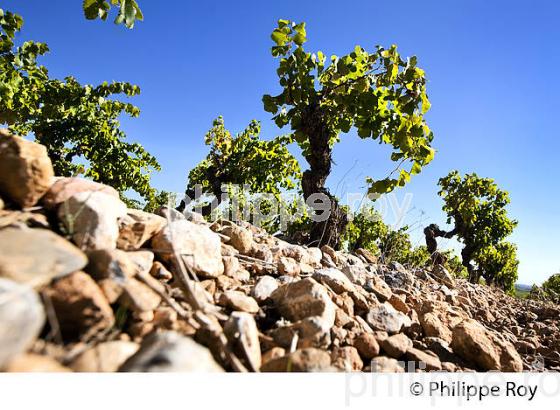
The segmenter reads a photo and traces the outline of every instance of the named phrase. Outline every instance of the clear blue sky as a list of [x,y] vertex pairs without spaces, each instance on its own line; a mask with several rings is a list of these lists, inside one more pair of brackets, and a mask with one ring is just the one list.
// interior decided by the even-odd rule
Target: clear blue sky
[[[75,75],[81,82],[98,83],[107,80],[125,80],[141,85],[142,95],[133,100],[143,110],[140,118],[123,123],[130,139],[141,142],[160,162],[164,170],[153,177],[155,187],[182,193],[188,171],[207,154],[202,137],[216,115],[224,115],[227,127],[239,132],[253,117],[262,121],[265,137],[278,133],[261,104],[262,94],[277,92],[276,62],[269,54],[271,43],[269,35],[278,18],[307,21],[308,49],[342,55],[358,44],[370,49],[377,45],[397,44],[403,55],[416,54],[429,79],[429,95],[433,105],[427,119],[435,133],[436,159],[397,196],[413,193],[413,208],[407,220],[411,225],[418,221],[446,224],[436,186],[437,180],[452,169],[493,177],[511,196],[510,214],[520,221],[512,240],[519,246],[520,283],[540,282],[560,269],[559,116],[560,76],[560,4],[556,1],[477,0],[431,1],[289,1],[169,1],[139,0],[146,19],[131,31],[111,23],[84,21],[81,12],[81,0],[2,1],[1,7],[21,13],[26,21],[22,38],[48,42],[52,53],[42,61],[54,76]],[[334,151],[336,166],[328,184],[340,194],[364,191],[364,176],[382,177],[392,169],[387,150],[370,141],[362,141],[348,134]],[[412,236],[418,244],[422,240],[417,229]]]

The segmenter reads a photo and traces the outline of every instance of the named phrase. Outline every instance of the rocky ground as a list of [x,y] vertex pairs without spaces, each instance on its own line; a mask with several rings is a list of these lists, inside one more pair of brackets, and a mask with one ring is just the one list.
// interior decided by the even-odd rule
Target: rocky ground
[[559,306],[534,301],[515,299],[498,290],[453,278],[439,265],[430,270],[408,270],[398,264],[385,265],[363,248],[352,254],[338,252],[328,247],[308,248],[287,243],[249,224],[221,221],[209,224],[196,214],[183,215],[171,209],[161,209],[157,215],[126,208],[114,189],[80,178],[56,178],[44,147],[0,131],[0,368],[6,371],[365,371],[391,372],[444,370],[449,371],[535,371],[560,369]]

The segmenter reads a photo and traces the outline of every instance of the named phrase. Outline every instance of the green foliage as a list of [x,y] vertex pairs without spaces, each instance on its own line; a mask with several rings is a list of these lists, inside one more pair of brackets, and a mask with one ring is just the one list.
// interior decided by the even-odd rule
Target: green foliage
[[455,253],[451,248],[440,252],[440,253],[445,259],[444,265],[455,277],[467,279],[468,278],[468,274],[467,270],[462,264],[461,258],[457,255]]
[[416,246],[418,247],[412,248],[408,251],[408,255],[406,263],[410,266],[420,268],[425,268],[430,266],[431,258],[426,246]]
[[469,278],[474,282],[478,282],[482,276],[488,284],[494,283],[508,291],[512,290],[517,277],[516,247],[503,240],[510,235],[518,222],[510,219],[507,214],[506,207],[510,200],[507,192],[499,189],[493,179],[480,177],[475,174],[467,174],[463,177],[456,171],[452,171],[449,175],[439,180],[440,189],[439,194],[444,200],[443,210],[448,214],[447,222],[454,225],[453,232],[464,245],[462,253],[464,266],[469,270]]
[[[430,254],[425,246],[413,247],[408,232],[408,226],[396,230],[384,223],[379,213],[371,206],[364,206],[356,213],[348,225],[343,239],[349,251],[353,251],[359,248],[364,248],[381,257],[386,264],[392,261],[398,262],[409,267],[422,268],[430,268],[432,263]],[[458,256],[449,248],[448,250],[440,252],[445,261],[444,266],[457,277],[466,277],[467,273]]]
[[483,273],[484,278],[488,284],[495,284],[509,293],[513,294],[515,290],[515,286],[518,276],[518,268],[519,262],[517,258],[517,247],[509,242],[504,241],[495,245],[491,245],[484,248],[475,256],[475,260],[479,268]]
[[553,300],[560,301],[560,274],[555,274],[550,277],[542,284],[542,288],[549,296]]
[[156,213],[156,211],[162,207],[175,208],[176,206],[176,195],[170,192],[161,190],[163,191],[154,191],[154,194],[150,196],[147,200],[140,200],[132,199],[124,197],[121,198],[127,206],[127,208],[134,209],[139,209],[145,211],[145,212]]
[[380,240],[379,247],[383,260],[387,263],[393,261],[398,262],[404,265],[410,265],[411,258],[412,246],[408,232],[408,226],[405,226],[397,230],[389,229],[387,235]]
[[0,10],[0,123],[7,124],[12,131],[23,136],[33,134],[37,142],[46,146],[57,176],[70,176],[82,173],[93,180],[112,186],[122,193],[133,189],[149,202],[157,192],[150,186],[150,173],[161,168],[158,163],[140,144],[125,142],[126,135],[120,128],[119,117],[124,114],[134,117],[139,116],[139,109],[132,104],[113,99],[114,96],[132,97],[140,92],[139,87],[124,82],[104,83],[97,86],[83,85],[71,76],[62,81],[50,78],[45,67],[37,65],[36,58],[48,52],[46,44],[29,41],[18,47],[14,46],[14,36],[21,29],[23,22],[20,16]]
[[[219,207],[215,208],[209,216],[210,221],[225,219],[236,221],[245,221],[263,229],[272,235],[282,233],[295,240],[296,236],[304,235],[308,232],[310,221],[308,213],[300,195],[278,196],[267,194],[252,193],[235,185],[227,184],[228,201],[221,203]],[[298,238],[305,242],[305,238]]]
[[389,177],[375,181],[369,178],[370,192],[384,193],[407,183],[412,175],[417,173],[433,159],[434,151],[430,145],[433,135],[424,119],[424,115],[431,107],[426,93],[426,79],[424,71],[418,67],[416,57],[403,60],[394,45],[387,49],[379,47],[371,53],[358,46],[350,53],[341,57],[332,56],[328,59],[322,52],[313,53],[305,52],[303,45],[307,41],[305,23],[297,24],[287,20],[280,20],[271,37],[275,44],[272,48],[272,56],[279,58],[278,76],[282,92],[276,96],[264,95],[263,100],[265,110],[273,114],[275,122],[279,127],[290,125],[296,140],[313,170],[318,161],[316,156],[329,149],[339,140],[341,133],[347,133],[354,127],[361,139],[369,138],[393,147],[392,160],[398,163],[398,168],[407,161],[411,164],[409,170],[401,169],[398,178]]
[[534,285],[529,295],[529,298],[550,301],[554,303],[560,303],[560,272],[551,276],[540,286]]
[[347,227],[344,236],[344,240],[347,244],[348,250],[352,251],[361,248],[369,250],[376,255],[380,255],[379,243],[387,236],[390,228],[384,223],[379,213],[372,206],[363,207],[356,213]]
[[114,21],[117,24],[122,24],[131,29],[133,28],[136,21],[143,21],[143,15],[141,10],[136,1],[137,0],[83,0],[83,10],[85,17],[89,20],[99,19],[106,20],[111,9],[115,5],[118,9],[118,13]]
[[210,146],[210,151],[206,158],[190,171],[188,178],[187,194],[192,198],[194,194],[195,185],[200,185],[203,193],[214,194],[219,199],[223,185],[245,185],[250,193],[273,194],[278,200],[282,191],[297,188],[300,180],[300,169],[297,161],[288,150],[287,146],[292,140],[288,137],[283,136],[268,140],[260,140],[260,123],[254,119],[244,131],[234,136],[225,127],[223,117],[218,117],[213,123],[212,127],[205,136],[205,143]]
[[423,257],[422,251],[417,248],[413,250],[406,226],[396,230],[384,223],[380,214],[371,206],[367,206],[361,208],[354,216],[348,225],[343,239],[346,243],[349,251],[355,250],[359,248],[365,248],[381,258],[386,263],[393,261],[413,266],[421,266]]

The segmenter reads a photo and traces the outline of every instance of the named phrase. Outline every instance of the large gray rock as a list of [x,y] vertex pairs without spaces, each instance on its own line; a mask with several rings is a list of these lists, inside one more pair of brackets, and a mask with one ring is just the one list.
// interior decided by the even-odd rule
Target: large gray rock
[[37,293],[31,288],[25,285],[19,284],[10,280],[0,278],[0,369],[3,369],[14,356],[27,350],[35,340],[39,334],[44,324],[45,318],[45,313],[40,299]]
[[41,145],[10,134],[6,129],[0,129],[0,193],[23,208],[34,206],[52,184],[54,175],[52,164],[45,147]]
[[185,220],[177,220],[171,222],[152,239],[152,246],[165,259],[174,263],[175,257],[174,255],[181,256],[186,266],[202,277],[209,278],[214,278],[220,276],[224,271],[221,252],[221,244],[220,237],[208,228]]
[[410,327],[411,321],[409,317],[398,311],[386,301],[385,303],[381,304],[370,309],[366,318],[367,323],[375,330],[384,331],[390,334],[400,333],[403,328]]
[[242,227],[232,224],[222,228],[221,233],[226,236],[230,239],[229,243],[242,254],[247,254],[251,251],[253,243],[253,238],[252,233],[248,230]]
[[350,280],[350,281],[359,285],[363,286],[366,282],[372,275],[366,268],[365,266],[358,264],[353,265],[349,264],[343,265],[342,271]]
[[81,192],[74,195],[60,205],[58,209],[58,215],[59,219],[74,242],[82,249],[93,249],[116,248],[119,235],[119,230],[118,219],[126,215],[127,209],[124,203],[119,199],[105,193],[96,191],[94,192]]
[[29,229],[5,228],[0,231],[0,242],[1,246],[0,259],[0,277],[8,278],[20,283],[25,283],[35,287],[39,287],[49,283],[52,279],[64,276],[79,270],[86,266],[87,260],[85,254],[68,241],[50,231],[41,229]]
[[265,275],[260,278],[256,283],[251,292],[253,297],[259,302],[263,302],[270,297],[271,294],[277,289],[279,285],[277,280],[270,276]]
[[148,336],[144,339],[138,352],[132,356],[120,367],[119,371],[124,372],[223,372],[223,370],[215,361],[209,350],[205,347],[196,343],[190,338],[181,335],[172,331],[168,331],[160,333],[154,333]]
[[229,307],[230,309],[244,312],[253,313],[257,313],[259,310],[259,306],[255,299],[249,296],[246,296],[243,292],[231,290],[227,291],[219,295],[218,303],[223,306]]
[[317,270],[313,274],[313,278],[319,282],[327,285],[332,288],[335,292],[339,293],[346,292],[352,292],[356,289],[351,281],[344,273],[339,270],[332,268],[326,268]]
[[396,262],[392,262],[389,266],[389,270],[384,273],[384,280],[391,289],[401,289],[409,287],[413,285],[415,281],[415,277],[400,264]]
[[126,250],[138,250],[142,245],[148,241],[168,223],[163,217],[138,210],[129,209],[126,216],[119,219],[119,235],[117,243],[118,248]]
[[454,288],[455,286],[455,282],[452,275],[449,272],[444,266],[440,265],[437,265],[433,268],[432,273],[436,279],[436,280],[450,288]]
[[401,358],[409,349],[413,347],[413,343],[406,335],[402,333],[398,333],[385,339],[381,341],[381,346],[386,354],[391,357],[397,359]]
[[50,187],[46,194],[42,197],[41,202],[44,207],[48,209],[56,209],[59,205],[67,200],[74,195],[83,192],[101,192],[119,199],[119,193],[113,188],[109,186],[86,179],[77,177],[62,177],[56,178],[56,182]]
[[470,319],[462,322],[454,327],[451,347],[455,353],[468,362],[474,363],[478,367],[484,370],[496,370],[506,372],[519,372],[523,370],[523,363],[521,358],[511,343],[501,339],[474,320]]
[[330,342],[330,330],[334,324],[336,313],[336,308],[324,287],[311,278],[307,278],[302,280],[286,284],[280,287],[272,293],[271,298],[281,316],[295,323],[272,330],[272,335],[276,342],[284,347],[288,347],[297,333],[299,341],[297,346],[308,347],[316,346],[320,347],[327,346]]

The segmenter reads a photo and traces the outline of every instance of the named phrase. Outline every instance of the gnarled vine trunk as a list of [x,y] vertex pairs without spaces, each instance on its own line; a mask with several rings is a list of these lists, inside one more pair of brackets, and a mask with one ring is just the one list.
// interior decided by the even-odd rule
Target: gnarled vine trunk
[[[448,232],[440,229],[437,224],[431,224],[424,229],[424,232],[427,249],[431,256],[433,265],[442,264],[446,261],[443,256],[437,249],[437,237],[451,238],[459,232],[465,232],[466,230],[462,221],[458,215],[454,215],[455,223],[454,229]],[[471,242],[467,240],[467,245],[461,251],[462,264],[467,270],[470,283],[478,283],[482,273],[472,265],[471,262],[473,258],[474,250],[468,243]]]
[[[206,204],[201,207],[200,211],[203,216],[209,216],[214,209],[221,204],[222,200],[221,193],[222,195],[222,187],[223,181],[219,178],[216,177],[218,171],[213,167],[209,167],[207,171],[206,178],[210,183],[210,187],[209,191],[204,193],[211,193],[215,197],[211,203]],[[186,190],[185,195],[190,198],[191,201],[197,200],[195,188],[189,185]],[[176,210],[182,213],[185,209],[187,204],[186,204],[185,200],[182,200]]]
[[329,210],[322,212],[328,212],[328,219],[314,222],[309,234],[310,244],[314,246],[330,245],[336,249],[340,246],[340,239],[348,223],[347,214],[341,207],[336,198],[325,186],[328,177],[331,171],[332,163],[332,149],[329,144],[331,136],[326,125],[323,120],[320,109],[317,104],[311,104],[302,116],[302,129],[309,141],[309,149],[305,156],[310,168],[303,173],[302,180],[302,186],[304,197],[306,201],[314,194],[320,194],[323,202],[327,200],[330,205]]

